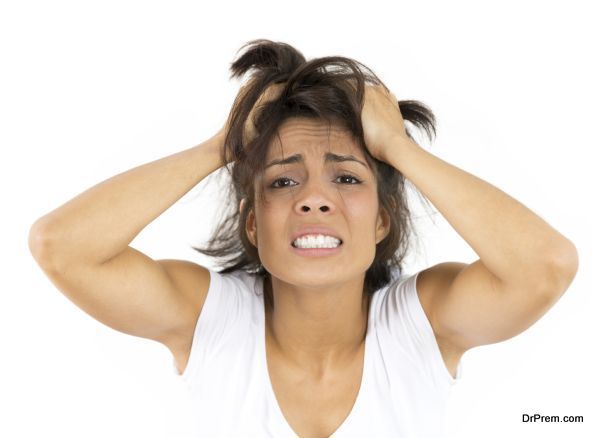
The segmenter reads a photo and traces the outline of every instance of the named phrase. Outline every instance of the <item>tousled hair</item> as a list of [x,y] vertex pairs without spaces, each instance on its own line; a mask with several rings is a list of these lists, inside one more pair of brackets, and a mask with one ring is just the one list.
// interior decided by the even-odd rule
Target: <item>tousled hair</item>
[[[255,205],[255,179],[264,172],[267,153],[272,140],[278,133],[279,127],[290,118],[311,118],[340,127],[349,133],[362,150],[377,181],[378,205],[385,210],[390,220],[389,234],[376,245],[375,258],[365,274],[364,293],[371,294],[389,283],[393,276],[393,271],[402,272],[402,263],[410,246],[412,219],[408,207],[405,177],[392,166],[376,159],[369,153],[363,135],[361,114],[366,84],[379,85],[390,91],[368,67],[353,59],[339,56],[329,56],[308,60],[295,48],[285,43],[259,39],[246,43],[240,50],[245,49],[230,66],[231,78],[239,78],[247,73],[251,76],[243,90],[236,98],[229,115],[229,128],[226,133],[221,158],[230,177],[225,198],[227,204],[207,246],[191,246],[196,251],[218,260],[219,273],[224,274],[239,270],[263,277],[270,285],[270,275],[262,264],[256,247],[249,240],[244,228],[248,215]],[[403,119],[426,133],[430,141],[436,134],[434,114],[426,105],[414,100],[399,100],[398,104]],[[245,144],[244,127],[251,111],[263,91],[271,84],[283,84],[279,97],[260,105],[260,111],[255,111],[252,121],[257,135]],[[406,135],[414,140],[407,124]],[[240,211],[239,205],[242,199],[246,199]],[[272,295],[268,299],[272,304]]]

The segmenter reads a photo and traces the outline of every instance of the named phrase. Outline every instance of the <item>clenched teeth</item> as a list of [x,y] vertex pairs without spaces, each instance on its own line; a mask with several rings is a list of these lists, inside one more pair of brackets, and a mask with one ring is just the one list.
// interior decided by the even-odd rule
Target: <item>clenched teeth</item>
[[341,240],[330,236],[321,235],[309,236],[304,236],[297,239],[292,243],[294,247],[301,248],[333,248],[337,247],[341,244]]

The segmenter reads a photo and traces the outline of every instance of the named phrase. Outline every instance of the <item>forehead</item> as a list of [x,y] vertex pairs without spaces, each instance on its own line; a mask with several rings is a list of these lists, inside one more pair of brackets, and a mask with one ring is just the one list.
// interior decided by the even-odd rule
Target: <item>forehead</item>
[[307,155],[322,155],[324,151],[330,150],[347,153],[352,152],[364,158],[364,156],[357,142],[347,130],[335,124],[330,124],[326,121],[318,119],[301,118],[299,117],[286,120],[278,129],[278,135],[275,135],[269,145],[267,156],[267,160],[274,158],[280,157],[282,153],[286,155],[297,152],[301,152]]

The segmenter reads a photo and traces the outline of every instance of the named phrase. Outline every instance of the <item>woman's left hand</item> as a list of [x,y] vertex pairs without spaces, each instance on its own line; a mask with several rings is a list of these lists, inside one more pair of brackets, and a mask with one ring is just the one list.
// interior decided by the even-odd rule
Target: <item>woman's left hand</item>
[[364,139],[370,154],[379,161],[383,161],[389,163],[387,157],[392,156],[391,149],[395,147],[397,140],[410,140],[406,132],[403,118],[400,111],[397,100],[394,94],[386,91],[384,87],[380,85],[375,86],[365,84],[365,93],[364,102],[361,114]]

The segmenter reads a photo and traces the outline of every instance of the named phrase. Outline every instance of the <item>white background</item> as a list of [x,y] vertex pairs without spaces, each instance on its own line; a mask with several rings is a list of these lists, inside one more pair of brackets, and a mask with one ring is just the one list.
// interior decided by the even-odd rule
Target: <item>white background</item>
[[[3,287],[0,296],[0,437],[184,437],[187,416],[184,389],[173,372],[170,352],[159,343],[119,333],[88,316],[58,291],[33,260],[26,244],[30,225],[38,218],[105,178],[203,142],[222,125],[241,83],[227,79],[236,50],[251,39],[264,38],[290,43],[308,58],[332,55],[353,57],[371,67],[399,99],[418,99],[432,108],[438,120],[438,138],[421,144],[430,152],[490,182],[526,205],[577,245],[580,262],[578,275],[565,295],[539,322],[511,340],[470,350],[463,357],[463,377],[454,392],[447,421],[447,437],[600,437],[598,336],[600,299],[596,271],[598,179],[598,28],[592,2],[519,1],[487,2],[468,1],[266,2],[120,1],[92,2],[70,1],[6,1],[0,8],[0,117],[2,226],[0,239]],[[189,248],[210,235],[216,211],[208,191],[200,193],[202,183],[143,230],[131,244],[151,257],[188,259],[212,268],[211,262]],[[421,252],[413,254],[409,272],[444,261],[473,262],[478,256],[438,213],[435,223],[421,220]],[[585,423],[522,423],[522,413],[549,415],[582,415]]]

